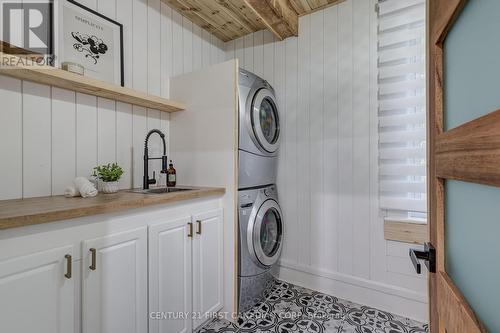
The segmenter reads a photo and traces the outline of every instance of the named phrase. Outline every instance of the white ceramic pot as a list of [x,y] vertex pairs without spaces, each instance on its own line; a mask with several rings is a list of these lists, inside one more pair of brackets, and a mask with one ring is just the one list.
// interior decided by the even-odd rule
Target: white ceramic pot
[[117,181],[111,182],[107,182],[101,181],[101,191],[108,194],[111,193],[117,193],[119,189],[119,182]]

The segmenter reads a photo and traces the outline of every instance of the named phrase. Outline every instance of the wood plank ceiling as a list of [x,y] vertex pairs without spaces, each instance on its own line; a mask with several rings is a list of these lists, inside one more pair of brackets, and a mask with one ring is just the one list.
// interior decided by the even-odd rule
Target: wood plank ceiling
[[225,42],[238,38],[253,32],[267,28],[280,39],[298,35],[298,17],[340,2],[345,0],[162,0],[166,3],[199,26],[212,33]]

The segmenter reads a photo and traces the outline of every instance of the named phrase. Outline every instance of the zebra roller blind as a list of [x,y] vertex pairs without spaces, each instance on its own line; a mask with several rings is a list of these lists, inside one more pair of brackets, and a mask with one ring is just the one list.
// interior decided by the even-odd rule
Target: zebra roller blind
[[378,105],[379,127],[379,148],[380,208],[409,215],[427,212],[426,201],[426,84],[425,73],[426,69],[425,58],[426,5],[425,0],[380,0],[378,4],[378,72],[379,92]]

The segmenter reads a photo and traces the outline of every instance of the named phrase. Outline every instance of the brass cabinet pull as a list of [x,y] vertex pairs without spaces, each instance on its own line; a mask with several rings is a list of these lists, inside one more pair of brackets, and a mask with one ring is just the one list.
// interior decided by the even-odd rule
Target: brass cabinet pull
[[193,223],[189,222],[188,225],[188,237],[193,237]]
[[65,255],[67,267],[66,268],[67,272],[63,275],[68,279],[71,279],[72,275],[72,256],[68,254],[66,255]]
[[198,228],[196,233],[201,235],[202,231],[202,221],[200,220],[195,221],[197,222]]
[[94,248],[90,248],[89,250],[91,253],[91,265],[89,266],[90,270],[96,270],[96,249]]

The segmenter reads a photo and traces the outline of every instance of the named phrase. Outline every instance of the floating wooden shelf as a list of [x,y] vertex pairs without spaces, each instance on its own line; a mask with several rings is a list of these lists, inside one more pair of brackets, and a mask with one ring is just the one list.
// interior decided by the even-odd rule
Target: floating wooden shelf
[[35,63],[28,58],[24,58],[0,52],[0,74],[35,82],[92,95],[111,99],[135,105],[159,110],[165,112],[175,112],[185,110],[185,105],[182,103],[151,95],[128,88],[105,82],[88,77],[75,74],[56,68],[49,66],[43,66]]

